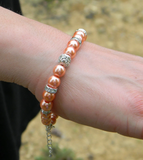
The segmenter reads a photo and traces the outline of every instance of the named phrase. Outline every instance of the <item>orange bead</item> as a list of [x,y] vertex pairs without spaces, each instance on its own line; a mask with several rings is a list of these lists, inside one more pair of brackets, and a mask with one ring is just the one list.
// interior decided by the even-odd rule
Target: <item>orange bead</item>
[[56,65],[53,70],[53,72],[56,77],[60,77],[64,76],[66,70],[64,66],[60,65]]
[[56,122],[56,117],[52,117],[51,115],[51,123],[54,125]]
[[58,118],[58,115],[54,114],[56,113],[51,113],[51,123],[54,124],[56,123],[56,119]]
[[40,107],[45,111],[50,111],[51,110],[53,106],[53,102],[46,102],[43,98],[40,103]]
[[75,37],[81,40],[82,43],[83,41],[83,39],[81,35],[76,34],[72,37]]
[[87,39],[87,35],[85,35],[85,33],[81,31],[76,31],[73,36],[74,37],[76,36],[74,35],[78,35],[82,36],[83,41],[85,41]]
[[49,119],[51,119],[51,113],[47,114],[47,115],[41,112],[41,119],[43,117]]
[[79,49],[80,45],[78,41],[74,40],[70,40],[68,43],[68,46],[72,46],[75,50],[76,51]]
[[51,113],[51,117],[55,117],[57,120],[58,116],[58,115],[54,113]]
[[43,94],[43,98],[46,102],[50,102],[54,100],[55,98],[55,94],[54,94],[44,91]]
[[55,76],[51,76],[48,80],[48,86],[52,87],[53,88],[57,88],[60,84],[60,79],[59,78]]
[[76,52],[74,48],[71,46],[70,46],[66,48],[64,52],[64,54],[66,54],[70,56],[72,60],[76,55]]
[[51,118],[49,119],[43,117],[42,116],[41,121],[44,125],[50,125],[51,123]]

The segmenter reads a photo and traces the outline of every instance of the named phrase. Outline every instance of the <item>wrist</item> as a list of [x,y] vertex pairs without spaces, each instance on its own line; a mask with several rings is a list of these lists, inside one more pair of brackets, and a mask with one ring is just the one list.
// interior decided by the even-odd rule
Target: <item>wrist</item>
[[0,14],[4,18],[0,20],[3,25],[4,26],[0,26],[1,35],[0,40],[0,80],[9,82],[13,82],[23,86],[29,89],[32,93],[36,95],[37,99],[40,100],[44,86],[46,83],[47,79],[52,72],[52,68],[56,63],[58,57],[63,51],[69,38],[69,36],[58,30],[47,25],[42,24],[33,20],[29,19],[14,13],[1,7],[0,10]]

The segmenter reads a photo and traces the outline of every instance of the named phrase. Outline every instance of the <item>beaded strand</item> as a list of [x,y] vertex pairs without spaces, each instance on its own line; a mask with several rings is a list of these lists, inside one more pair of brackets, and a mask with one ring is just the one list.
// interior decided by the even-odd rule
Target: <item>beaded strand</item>
[[85,30],[81,28],[76,30],[73,36],[68,43],[67,46],[62,55],[60,55],[58,62],[59,62],[58,65],[55,66],[53,70],[53,75],[48,79],[48,83],[46,84],[45,89],[43,93],[43,98],[40,103],[41,111],[41,121],[46,127],[47,141],[47,145],[49,152],[49,157],[52,157],[52,139],[51,130],[56,122],[56,120],[58,117],[59,116],[52,112],[53,104],[54,98],[55,100],[55,95],[57,91],[60,84],[60,78],[64,76],[66,71],[66,69],[65,68],[69,66],[71,61],[76,55],[77,50],[78,50],[82,43],[86,40],[87,36],[87,34]]

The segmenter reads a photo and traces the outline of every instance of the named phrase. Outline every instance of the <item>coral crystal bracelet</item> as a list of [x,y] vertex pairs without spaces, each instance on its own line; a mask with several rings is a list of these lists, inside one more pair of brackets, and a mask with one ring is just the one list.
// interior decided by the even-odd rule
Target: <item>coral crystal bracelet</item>
[[53,102],[54,98],[55,100],[55,95],[57,91],[57,89],[60,84],[60,77],[64,76],[66,69],[64,68],[68,67],[72,59],[76,56],[76,52],[84,41],[86,40],[87,36],[87,34],[85,30],[83,29],[77,29],[74,34],[72,38],[70,40],[67,45],[67,47],[62,55],[60,55],[58,62],[60,63],[54,67],[53,71],[53,75],[48,79],[48,83],[46,84],[45,89],[43,93],[43,98],[40,103],[41,111],[41,119],[42,123],[46,126],[47,140],[47,145],[49,152],[49,157],[53,156],[52,155],[52,143],[51,134],[51,130],[56,122],[56,120],[58,117],[59,116],[52,112]]

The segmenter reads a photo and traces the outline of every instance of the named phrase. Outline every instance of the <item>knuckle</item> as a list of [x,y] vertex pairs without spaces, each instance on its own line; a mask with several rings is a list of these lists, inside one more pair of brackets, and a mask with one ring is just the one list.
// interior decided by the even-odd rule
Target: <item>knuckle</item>
[[132,91],[130,98],[131,98],[131,102],[130,107],[134,114],[138,116],[143,116],[143,92],[141,91],[134,91],[133,93]]
[[132,136],[134,137],[141,138],[142,140],[143,136],[143,119],[142,121],[143,115],[143,91],[141,89],[133,91],[130,95],[130,101],[129,106],[131,113],[130,111],[129,119],[127,127],[128,129],[127,128],[127,132],[132,138]]

